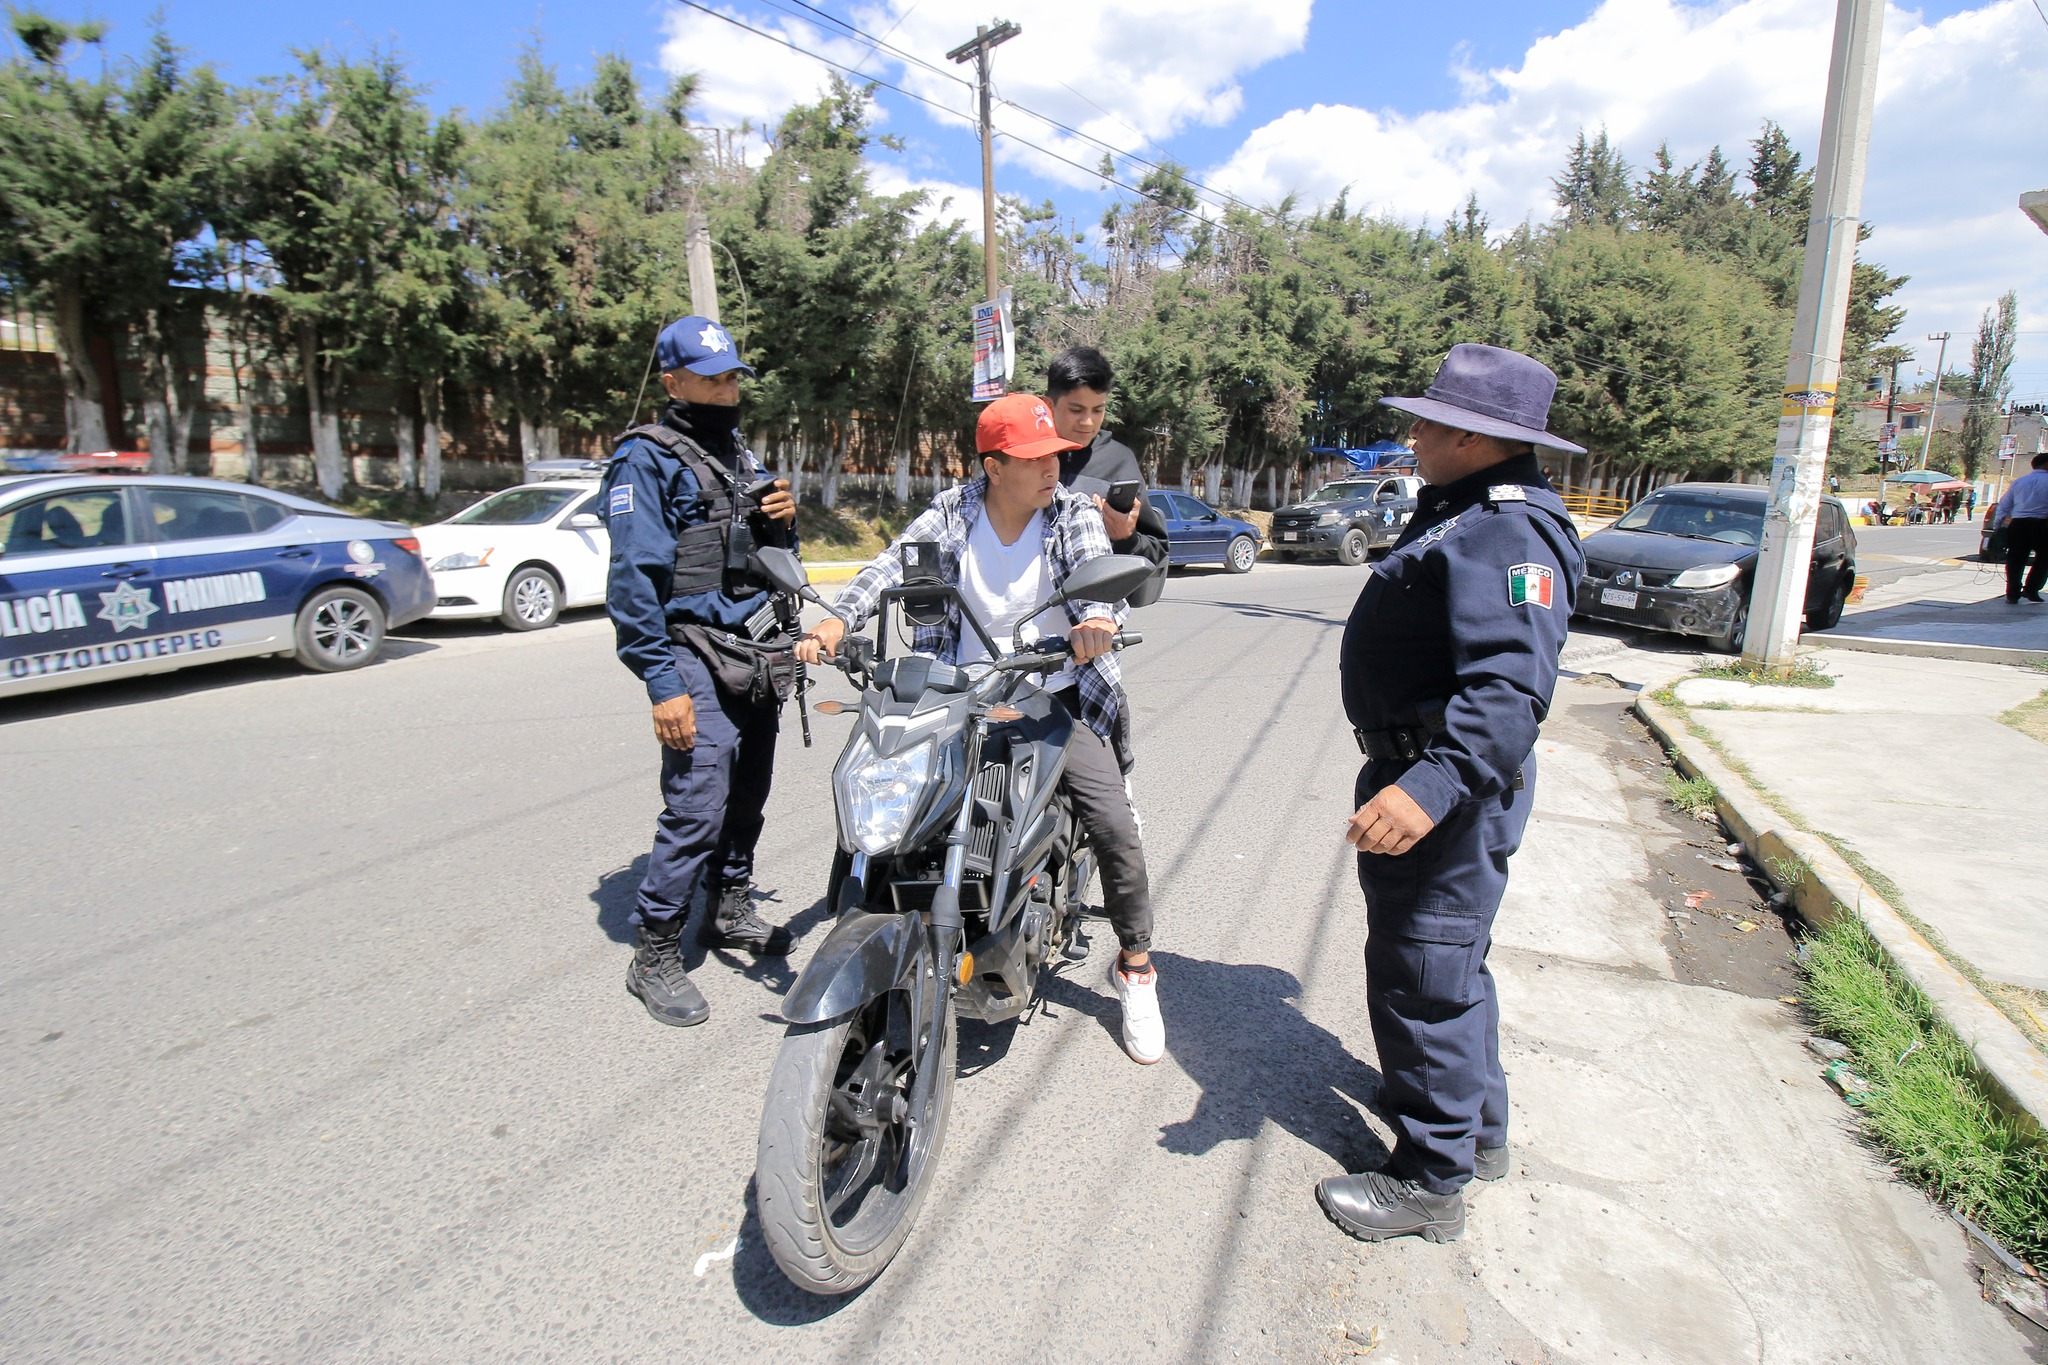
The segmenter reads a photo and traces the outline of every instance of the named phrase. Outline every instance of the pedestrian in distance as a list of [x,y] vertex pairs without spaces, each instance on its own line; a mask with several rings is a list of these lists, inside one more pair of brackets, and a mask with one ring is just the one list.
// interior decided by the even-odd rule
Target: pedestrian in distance
[[1366,1241],[1418,1234],[1438,1243],[1463,1235],[1466,1183],[1507,1174],[1507,1089],[1499,1057],[1497,997],[1487,962],[1492,924],[1531,811],[1536,775],[1533,745],[1549,708],[1584,560],[1571,518],[1537,466],[1534,448],[1584,452],[1546,429],[1556,376],[1533,358],[1493,346],[1461,344],[1452,348],[1424,397],[1379,400],[1414,417],[1410,439],[1425,486],[1413,519],[1366,583],[1347,622],[1340,662],[1343,701],[1364,757],[1344,838],[1354,847],[1367,910],[1367,1002],[1395,1144],[1385,1170],[1327,1178],[1316,1189],[1323,1210],[1343,1231]]
[[700,883],[707,891],[707,909],[697,937],[704,946],[766,956],[786,955],[793,940],[787,928],[766,925],[751,904],[753,862],[771,784],[781,702],[795,671],[793,641],[777,652],[779,620],[772,594],[746,567],[754,544],[795,547],[795,505],[786,480],[769,480],[737,429],[740,377],[753,377],[723,326],[703,316],[686,316],[663,329],[655,358],[670,400],[658,421],[625,432],[605,472],[600,496],[611,544],[607,598],[620,659],[645,685],[660,751],[661,814],[637,902],[638,931],[626,985],[656,1020],[681,1027],[703,1022],[710,1008],[681,961],[680,936]]
[[1992,512],[1993,527],[2006,529],[2006,602],[2016,605],[2023,596],[2030,602],[2042,602],[2041,590],[2048,584],[2048,453],[2034,455],[2030,472],[2013,481]]
[[[808,664],[836,651],[849,630],[858,630],[878,609],[882,593],[904,582],[905,546],[935,545],[940,578],[959,587],[975,616],[996,642],[1011,640],[1027,614],[1086,561],[1113,552],[1095,500],[1061,486],[1059,454],[1074,444],[1059,435],[1047,404],[1031,395],[1011,394],[984,406],[976,426],[982,470],[962,486],[947,489],[837,595],[832,611],[798,646],[798,658]],[[1061,784],[1098,860],[1107,915],[1121,945],[1108,977],[1122,1008],[1122,1040],[1128,1056],[1142,1064],[1157,1063],[1165,1054],[1165,1032],[1151,955],[1153,912],[1140,832],[1123,777],[1131,766],[1129,705],[1112,641],[1126,614],[1122,604],[1072,601],[1043,613],[1031,623],[1040,636],[1065,634],[1073,662],[1042,684],[1076,719]],[[913,649],[948,664],[965,665],[985,658],[986,649],[950,603],[945,620],[917,627]]]

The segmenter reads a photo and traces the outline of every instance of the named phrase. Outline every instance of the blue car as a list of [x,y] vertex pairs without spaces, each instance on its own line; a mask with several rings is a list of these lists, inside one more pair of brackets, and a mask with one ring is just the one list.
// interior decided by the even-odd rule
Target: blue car
[[434,607],[434,587],[409,526],[351,516],[288,494],[226,482],[174,476],[124,477],[66,474],[0,477],[0,695],[21,694],[239,657],[279,654],[324,673],[358,668],[378,657],[387,629],[425,617]]
[[1264,539],[1257,525],[1223,516],[1200,499],[1180,491],[1152,489],[1145,496],[1165,521],[1169,540],[1169,563],[1173,565],[1219,562],[1232,573],[1246,573],[1254,566]]

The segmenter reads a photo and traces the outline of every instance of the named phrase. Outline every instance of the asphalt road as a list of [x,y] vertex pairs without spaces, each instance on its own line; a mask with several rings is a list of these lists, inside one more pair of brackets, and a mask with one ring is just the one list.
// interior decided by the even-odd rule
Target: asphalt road
[[[1262,565],[1249,577],[1186,574],[1140,622],[1151,642],[1129,656],[1171,1059],[1140,1069],[1117,1046],[1106,931],[1027,1028],[965,1028],[948,1146],[916,1235],[883,1280],[850,1301],[811,1300],[786,1286],[763,1251],[748,1192],[762,1087],[780,1039],[777,999],[825,933],[821,901],[832,848],[826,779],[846,722],[817,717],[818,747],[804,751],[787,721],[761,862],[769,914],[802,934],[790,963],[711,959],[697,970],[713,1019],[687,1032],[657,1026],[623,990],[629,912],[658,799],[646,702],[588,615],[533,637],[473,629],[419,629],[373,669],[324,678],[254,662],[23,700],[1,710],[1,940],[0,1355],[9,1361],[647,1359],[727,1361],[1337,1359],[1383,1320],[1402,1361],[1607,1358],[1606,1346],[1675,1332],[1714,1359],[1757,1359],[1764,1339],[1855,1345],[1893,1332],[1892,1298],[1929,1320],[1936,1354],[1974,1303],[1949,1226],[1895,1186],[1841,1133],[1832,1097],[1756,1068],[1800,1065],[1784,1008],[1680,983],[1658,945],[1667,921],[1639,851],[1612,865],[1559,839],[1631,840],[1626,814],[1565,815],[1514,894],[1581,919],[1606,906],[1617,956],[1583,981],[1669,1001],[1676,1038],[1650,1058],[1679,1089],[1719,1064],[1765,1090],[1707,1108],[1715,1123],[1795,1100],[1803,1191],[1772,1202],[1807,1221],[1872,1208],[1885,1246],[1822,1311],[1804,1300],[1836,1268],[1769,1261],[1699,1287],[1656,1216],[1639,1219],[1671,1293],[1717,1320],[1628,1323],[1643,1284],[1624,1266],[1608,1300],[1581,1302],[1574,1272],[1537,1283],[1540,1256],[1623,1254],[1596,1233],[1644,1153],[1571,1140],[1619,1091],[1531,1139],[1594,1172],[1543,1207],[1563,1217],[1583,1203],[1590,1235],[1534,1223],[1510,1181],[1491,1231],[1457,1247],[1359,1247],[1315,1211],[1313,1181],[1383,1151],[1362,995],[1363,915],[1339,832],[1357,759],[1337,701],[1336,649],[1358,570]],[[1632,797],[1655,804],[1656,764],[1637,744]],[[1523,954],[1528,981],[1563,984],[1563,959]],[[1766,1335],[1758,1305],[1783,1291],[1789,1324]],[[1596,637],[1574,648],[1611,661],[1626,643]],[[1610,731],[1624,692],[1587,702]],[[1606,1012],[1552,1003],[1560,1028]]]

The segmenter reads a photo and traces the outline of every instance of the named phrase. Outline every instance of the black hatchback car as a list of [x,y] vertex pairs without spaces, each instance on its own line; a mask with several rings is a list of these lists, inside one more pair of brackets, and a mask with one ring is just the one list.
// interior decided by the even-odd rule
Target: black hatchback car
[[1332,557],[1344,565],[1363,564],[1373,550],[1390,547],[1416,511],[1422,479],[1410,474],[1368,474],[1327,484],[1303,501],[1274,512],[1270,539],[1278,558],[1290,561],[1306,557]]
[[[1688,483],[1668,486],[1645,497],[1609,527],[1583,540],[1586,566],[1576,605],[1578,614],[1598,620],[1706,638],[1711,646],[1731,653],[1741,648],[1763,533],[1769,490],[1755,485]],[[1837,623],[1855,580],[1855,539],[1842,503],[1824,496],[1818,511],[1804,610],[1807,630],[1826,630]]]

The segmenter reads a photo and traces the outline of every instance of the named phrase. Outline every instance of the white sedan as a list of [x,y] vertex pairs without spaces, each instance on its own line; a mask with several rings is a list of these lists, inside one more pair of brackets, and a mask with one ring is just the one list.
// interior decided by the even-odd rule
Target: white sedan
[[496,616],[511,630],[537,630],[552,625],[562,609],[604,602],[610,545],[599,509],[599,483],[595,480],[554,480],[516,486],[496,493],[444,521],[418,528],[421,552],[433,576],[437,597],[432,619],[469,619]]

